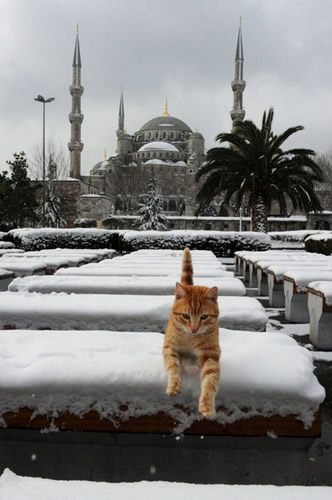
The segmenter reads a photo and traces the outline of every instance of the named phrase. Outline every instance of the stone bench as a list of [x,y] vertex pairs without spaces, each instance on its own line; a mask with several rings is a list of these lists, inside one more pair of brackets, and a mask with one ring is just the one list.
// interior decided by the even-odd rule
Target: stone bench
[[316,269],[315,270],[311,269],[298,269],[291,271],[284,272],[284,285],[285,307],[285,318],[289,321],[297,323],[308,323],[310,319],[307,300],[307,287],[310,282],[315,281],[332,281],[332,271],[328,271]]
[[[165,276],[163,277],[172,276],[175,281],[180,279],[180,266],[166,268],[160,265],[153,268],[148,266],[140,267],[136,265],[131,266],[109,266],[97,264],[88,264],[77,268],[71,267],[59,270],[54,274],[64,276],[134,276]],[[234,273],[230,271],[214,269],[210,269],[207,267],[203,269],[194,269],[194,279],[203,277],[210,278],[234,277]]]
[[199,434],[264,436],[271,432],[278,436],[318,436],[320,432],[319,408],[326,394],[315,376],[311,353],[300,346],[291,338],[275,332],[263,334],[255,332],[233,331],[220,329],[220,345],[222,350],[220,386],[216,396],[216,418],[208,421],[201,418],[198,412],[198,397],[200,390],[200,373],[183,374],[182,393],[171,398],[166,395],[167,376],[162,355],[163,335],[152,333],[97,331],[0,331],[0,421],[6,428],[68,430],[176,434]]
[[6,270],[0,268],[0,291],[7,291],[10,284],[13,280],[15,277],[15,276],[14,272]]
[[315,347],[322,350],[332,350],[332,281],[316,281],[308,284],[307,291],[308,289],[308,306],[310,318],[310,340]]
[[284,279],[284,275],[286,272],[298,269],[299,270],[305,269],[310,270],[321,270],[332,271],[332,261],[330,264],[322,261],[317,260],[312,262],[306,261],[296,261],[294,262],[270,265],[267,270],[267,274],[269,294],[269,305],[272,307],[277,307],[281,308],[285,307]]
[[[174,295],[175,291],[175,282],[174,278],[162,277],[147,277],[93,276],[88,277],[82,276],[67,276],[55,275],[53,276],[48,276],[17,278],[10,285],[9,290],[13,292],[22,291],[45,293],[50,293],[54,292],[59,293],[100,294],[161,295]],[[222,296],[244,296],[246,291],[242,281],[236,278],[197,278],[194,284],[209,287],[217,286],[219,295]]]
[[[126,331],[164,331],[171,311],[174,299],[172,295],[164,296],[140,295],[62,294],[42,294],[23,292],[1,292],[0,297],[0,328],[59,329],[87,330],[92,329]],[[220,325],[225,328],[257,331],[264,331],[267,323],[267,316],[263,307],[256,299],[248,297],[232,297],[227,296],[219,298],[220,320]]]
[[47,269],[47,265],[44,262],[27,259],[27,261],[20,259],[6,259],[0,258],[0,268],[14,273],[16,277],[21,277],[33,275],[45,275]]

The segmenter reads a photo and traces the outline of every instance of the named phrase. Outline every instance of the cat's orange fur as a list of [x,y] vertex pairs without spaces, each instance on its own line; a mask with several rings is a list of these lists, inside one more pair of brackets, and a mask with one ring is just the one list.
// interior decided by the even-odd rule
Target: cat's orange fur
[[168,395],[176,395],[181,391],[182,379],[182,362],[187,357],[195,357],[200,365],[201,373],[201,392],[199,400],[199,411],[205,417],[209,418],[215,415],[214,401],[219,382],[220,370],[219,362],[220,356],[218,316],[219,318],[218,299],[218,287],[209,288],[201,286],[193,286],[193,269],[190,251],[187,247],[183,254],[181,278],[181,283],[176,283],[175,299],[165,334],[163,352],[165,364],[168,374],[168,385],[166,391]]

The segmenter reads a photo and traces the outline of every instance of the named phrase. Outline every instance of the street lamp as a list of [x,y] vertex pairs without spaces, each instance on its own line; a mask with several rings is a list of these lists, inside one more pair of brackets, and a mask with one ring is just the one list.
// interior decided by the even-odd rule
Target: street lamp
[[42,174],[43,182],[43,191],[42,212],[42,222],[44,226],[45,216],[46,193],[46,179],[45,158],[45,104],[53,101],[55,100],[54,96],[47,99],[40,95],[38,95],[34,100],[43,104],[43,152],[42,156],[43,162]]

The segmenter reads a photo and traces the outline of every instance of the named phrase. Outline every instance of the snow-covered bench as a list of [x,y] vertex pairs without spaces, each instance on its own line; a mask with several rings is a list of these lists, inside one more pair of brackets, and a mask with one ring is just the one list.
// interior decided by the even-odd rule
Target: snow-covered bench
[[76,267],[85,264],[93,262],[98,263],[97,256],[93,257],[92,255],[80,254],[82,255],[72,254],[43,254],[40,252],[26,252],[19,254],[8,254],[2,257],[4,260],[19,259],[23,262],[27,260],[36,260],[42,262],[46,262],[54,263],[58,262],[63,265]]
[[307,287],[311,281],[332,281],[332,271],[329,271],[309,268],[303,269],[302,268],[291,271],[286,271],[283,276],[284,282],[285,308],[285,318],[289,321],[297,323],[308,323],[310,320],[307,299]]
[[304,260],[296,261],[274,264],[267,267],[267,275],[269,295],[269,303],[271,307],[285,307],[284,280],[284,274],[289,271],[294,270],[326,270],[326,272],[332,271],[332,261],[328,262],[317,260],[310,261]]
[[[57,294],[42,294],[23,292],[1,292],[0,297],[0,328],[61,329],[87,330],[94,328],[102,330],[135,331],[164,331],[169,317],[174,299],[172,295],[164,296],[129,295]],[[264,331],[267,323],[267,316],[263,307],[256,299],[247,297],[227,297],[219,298],[220,320],[220,326],[227,328],[257,331]]]
[[27,259],[26,261],[21,259],[0,259],[0,268],[14,273],[16,277],[20,277],[34,275],[45,275],[47,267],[46,263],[33,259]]
[[315,346],[319,349],[326,350],[332,350],[332,281],[315,281],[308,284],[307,291],[308,289],[308,306],[310,318],[310,339],[314,346]]
[[24,264],[28,265],[33,263],[38,264],[45,264],[46,266],[44,274],[49,275],[53,275],[57,270],[62,268],[66,268],[70,266],[75,266],[80,265],[84,263],[80,257],[73,258],[51,256],[29,257],[25,257],[25,253],[20,255],[22,256],[18,257],[4,256],[1,261],[0,264],[4,263],[4,265],[18,263],[19,265]]
[[[153,267],[145,266],[140,267],[136,265],[131,266],[108,266],[97,264],[88,264],[78,268],[70,267],[66,269],[61,269],[56,272],[55,275],[70,276],[171,276],[178,281],[180,277],[180,267],[169,267],[167,268],[161,265]],[[234,277],[234,272],[215,269],[210,269],[207,267],[203,269],[194,269],[194,280],[199,277],[215,278],[228,277]]]
[[7,427],[39,429],[51,428],[122,432],[225,434],[265,435],[273,431],[277,436],[302,435],[319,435],[320,429],[317,413],[326,393],[314,375],[312,354],[284,334],[232,331],[220,329],[220,344],[222,349],[220,386],[216,396],[217,415],[213,421],[201,420],[198,411],[198,397],[200,390],[200,373],[184,374],[182,392],[176,397],[168,397],[165,392],[167,377],[162,356],[163,334],[153,333],[94,331],[0,331],[0,422]]
[[254,262],[261,260],[266,260],[270,259],[272,260],[281,256],[285,256],[286,252],[278,250],[269,250],[265,251],[239,251],[235,252],[235,269],[238,274],[243,274],[245,282],[249,282],[250,278],[249,273],[249,261]]
[[199,484],[159,481],[123,482],[101,482],[85,480],[84,481],[43,479],[38,477],[19,476],[6,468],[0,478],[0,494],[4,498],[18,498],[26,500],[63,498],[68,499],[80,498],[80,500],[103,499],[125,500],[142,499],[171,498],[175,500],[190,499],[194,500],[204,498],[211,500],[229,499],[246,500],[254,500],[261,498],[272,500],[330,500],[332,493],[332,488],[325,486],[285,486],[263,485]]
[[[117,294],[170,295],[174,295],[175,291],[175,282],[174,278],[162,277],[145,277],[93,276],[89,277],[81,276],[66,276],[56,275],[52,276],[17,278],[10,284],[9,290],[14,292],[21,291],[44,293],[60,292],[86,294]],[[195,284],[209,287],[218,286],[218,291],[220,296],[244,296],[246,291],[242,281],[236,278],[220,277],[222,278],[199,278],[195,279]]]
[[4,255],[12,253],[22,253],[25,252],[21,249],[13,248],[0,248],[0,258]]
[[8,290],[9,285],[15,277],[15,276],[14,272],[6,270],[0,268],[0,291],[4,291]]

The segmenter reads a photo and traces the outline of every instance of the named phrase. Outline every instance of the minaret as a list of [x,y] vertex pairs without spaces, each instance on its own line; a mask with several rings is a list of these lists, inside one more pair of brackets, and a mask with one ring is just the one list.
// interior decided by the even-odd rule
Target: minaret
[[80,178],[81,174],[81,153],[83,149],[83,144],[81,141],[81,126],[84,116],[81,112],[81,97],[84,91],[84,89],[81,83],[81,59],[80,52],[78,28],[77,29],[73,62],[73,78],[72,85],[69,87],[72,98],[72,110],[68,117],[71,124],[71,139],[68,145],[70,153],[70,176],[76,178]]
[[123,88],[121,86],[121,92],[119,109],[118,124],[118,129],[116,132],[116,133],[118,137],[123,134],[125,133],[124,126],[124,117],[125,119],[124,110],[123,92]]
[[234,79],[231,84],[234,95],[233,104],[233,108],[230,113],[233,123],[233,128],[236,121],[243,121],[245,116],[245,112],[243,108],[243,94],[246,84],[246,83],[243,79],[243,64],[244,60],[243,55],[242,32],[241,25],[241,17],[240,20],[237,43],[235,61],[235,75]]

